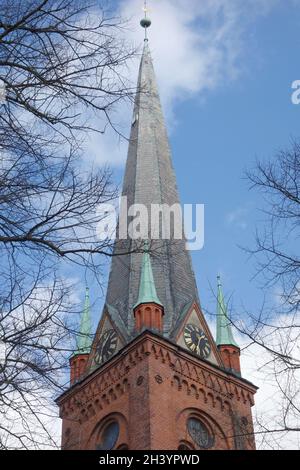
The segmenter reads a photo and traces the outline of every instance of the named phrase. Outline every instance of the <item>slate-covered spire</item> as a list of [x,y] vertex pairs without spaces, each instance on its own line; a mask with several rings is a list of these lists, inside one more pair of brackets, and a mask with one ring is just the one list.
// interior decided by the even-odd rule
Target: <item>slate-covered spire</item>
[[230,319],[228,318],[227,308],[225,304],[220,275],[218,277],[218,283],[217,306],[217,338],[216,340],[217,346],[232,346],[239,347],[235,341],[233,336]]
[[[140,64],[138,82],[131,126],[128,154],[124,178],[122,195],[126,196],[128,208],[135,204],[141,204],[147,208],[150,214],[152,204],[166,205],[170,207],[179,203],[179,199],[175,175],[172,164],[170,147],[149,46],[149,41],[145,40]],[[161,240],[157,243],[151,239],[150,227],[148,237],[151,242],[151,249],[157,250],[159,244],[159,254],[151,258],[153,277],[157,291],[157,295],[164,307],[164,335],[172,338],[179,325],[186,310],[194,302],[200,303],[189,253],[185,250],[185,240],[175,241]],[[134,334],[135,328],[132,310],[136,303],[139,290],[142,261],[143,255],[134,251],[134,242],[129,239],[116,242],[115,254],[127,252],[131,254],[119,256],[113,256],[104,310],[111,316],[114,323],[129,341]],[[128,225],[132,222],[132,218],[128,217]],[[189,157],[184,155],[184,160]]]
[[134,308],[142,304],[147,304],[154,303],[158,305],[163,306],[157,295],[157,293],[154,279],[149,251],[148,244],[145,244],[145,251],[143,255],[143,258],[141,270],[141,274],[138,298]]
[[93,338],[92,337],[92,327],[91,322],[90,305],[89,288],[87,287],[86,289],[84,307],[81,318],[80,329],[76,339],[76,350],[73,355],[89,354],[90,352]]

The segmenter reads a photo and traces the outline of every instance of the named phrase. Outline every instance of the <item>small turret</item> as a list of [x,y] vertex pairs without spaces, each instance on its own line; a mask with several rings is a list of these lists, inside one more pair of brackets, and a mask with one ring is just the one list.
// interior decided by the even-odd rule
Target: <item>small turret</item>
[[89,290],[90,289],[86,288],[85,300],[84,307],[81,319],[80,329],[76,339],[76,349],[71,358],[70,359],[70,381],[71,385],[78,381],[83,375],[85,371],[91,349],[92,342],[91,327],[90,303],[89,294]]
[[222,358],[225,367],[232,372],[240,376],[241,375],[240,360],[240,349],[234,339],[232,331],[230,319],[229,319],[225,303],[224,298],[220,276],[218,276],[218,283],[217,306],[217,337],[216,342]]
[[149,329],[156,330],[161,332],[163,329],[163,319],[164,311],[163,306],[157,295],[154,279],[148,245],[149,244],[145,243],[145,251],[143,255],[138,299],[133,308],[135,319],[135,329],[138,333],[144,329]]

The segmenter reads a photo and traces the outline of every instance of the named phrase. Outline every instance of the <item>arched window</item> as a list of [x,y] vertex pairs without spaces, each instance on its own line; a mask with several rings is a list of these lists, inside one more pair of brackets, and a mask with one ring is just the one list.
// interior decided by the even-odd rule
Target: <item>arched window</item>
[[[96,449],[97,450],[116,450],[125,445],[127,446],[129,441],[128,432],[128,423],[126,418],[123,414],[114,412],[102,418],[95,426],[91,433],[88,441],[87,448],[90,450]],[[123,382],[125,387],[125,380],[124,382]]]
[[208,429],[206,425],[199,419],[195,417],[189,417],[187,424],[187,428],[190,436],[197,446],[203,449],[211,449],[214,445],[214,437]]
[[96,446],[96,450],[112,450],[115,446],[118,440],[120,431],[118,422],[116,421],[109,421],[105,426],[100,432],[98,437]]

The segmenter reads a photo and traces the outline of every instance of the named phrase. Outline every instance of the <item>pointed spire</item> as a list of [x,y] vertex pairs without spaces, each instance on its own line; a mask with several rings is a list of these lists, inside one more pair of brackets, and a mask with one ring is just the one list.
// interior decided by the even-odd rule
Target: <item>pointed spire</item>
[[217,306],[217,338],[216,340],[217,346],[227,345],[231,345],[237,347],[239,347],[235,341],[233,335],[230,321],[228,317],[227,308],[225,304],[220,275],[218,277],[218,283]]
[[154,303],[158,305],[163,306],[157,295],[152,268],[150,256],[149,251],[149,247],[148,242],[145,242],[145,249],[142,262],[140,282],[138,299],[136,305],[135,303],[134,309],[141,304],[145,304]]
[[91,329],[92,329],[91,323],[90,306],[89,289],[87,286],[86,290],[84,308],[81,319],[80,329],[79,333],[77,337],[77,349],[74,354],[75,355],[89,354],[91,349],[92,341]]
[[[159,96],[159,92],[148,41],[146,41],[141,59],[137,89],[130,135],[128,154],[124,179],[122,195],[126,197],[127,208],[135,204],[141,204],[146,207],[150,214],[152,204],[165,204],[169,207],[179,203],[178,193],[167,132]],[[184,305],[194,302],[199,303],[197,288],[191,262],[190,254],[186,249],[186,242],[184,237],[174,243],[168,240],[153,242],[160,254],[152,265],[153,274],[158,295],[164,309],[164,334],[168,337],[172,337],[175,329],[180,321]],[[140,256],[132,252],[132,242],[128,236],[127,240],[116,240],[115,255],[122,253],[122,256],[113,256],[107,292],[106,305],[114,309],[119,318],[115,320],[117,324],[123,324],[127,331],[129,340],[136,329],[132,307],[136,302],[139,290],[140,275]],[[128,226],[132,219],[127,215],[126,220]],[[124,215],[128,213],[125,205]]]

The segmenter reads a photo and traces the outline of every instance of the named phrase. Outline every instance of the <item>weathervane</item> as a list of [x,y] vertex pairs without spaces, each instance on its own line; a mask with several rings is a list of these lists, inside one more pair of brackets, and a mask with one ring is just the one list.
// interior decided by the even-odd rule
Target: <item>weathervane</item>
[[142,19],[140,23],[141,25],[145,30],[145,41],[149,40],[148,39],[147,34],[147,30],[151,25],[151,21],[148,17],[147,14],[149,11],[148,7],[147,6],[147,0],[145,0],[143,10],[145,14],[144,18]]

